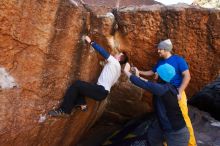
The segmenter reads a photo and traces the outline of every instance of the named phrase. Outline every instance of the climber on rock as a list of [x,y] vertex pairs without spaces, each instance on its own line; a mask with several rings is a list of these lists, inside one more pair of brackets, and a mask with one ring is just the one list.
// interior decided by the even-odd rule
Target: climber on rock
[[121,65],[125,64],[128,60],[128,57],[125,52],[122,52],[117,54],[113,56],[110,54],[103,48],[93,41],[91,41],[90,37],[87,36],[83,39],[89,44],[99,53],[107,60],[107,62],[104,67],[100,75],[96,84],[90,83],[84,81],[78,80],[73,83],[67,90],[64,96],[63,102],[61,104],[58,109],[51,110],[47,113],[51,116],[59,116],[67,114],[71,114],[72,110],[75,106],[80,106],[82,111],[87,109],[87,107],[85,97],[91,98],[95,100],[100,101],[105,99],[109,93],[112,86],[116,83],[119,78],[121,74]]
[[139,72],[136,68],[136,75],[132,74],[130,64],[126,63],[124,70],[124,72],[128,77],[133,84],[146,90],[154,94],[153,103],[157,118],[152,122],[148,130],[147,137],[150,146],[163,146],[163,141],[165,140],[168,146],[187,146],[189,139],[189,132],[186,126],[180,107],[179,107],[177,95],[178,95],[178,89],[173,85],[169,83],[176,73],[175,68],[167,63],[160,65],[157,69],[158,79],[158,83],[142,80],[139,76]]
[[164,64],[166,63],[174,67],[176,72],[176,74],[172,80],[169,82],[173,85],[178,89],[178,99],[179,105],[181,109],[183,116],[186,122],[186,124],[190,133],[190,137],[189,144],[188,146],[196,146],[196,142],[194,134],[194,131],[192,126],[191,121],[188,114],[187,99],[185,92],[185,90],[188,85],[191,78],[188,65],[184,58],[183,58],[178,55],[173,55],[172,52],[173,47],[172,43],[170,39],[168,39],[163,41],[162,41],[158,44],[157,49],[157,51],[160,57],[161,58],[153,68],[152,70],[146,71],[139,71],[140,75],[148,76],[152,76],[155,75],[155,79],[158,77],[157,72],[158,71],[156,71],[159,66]]

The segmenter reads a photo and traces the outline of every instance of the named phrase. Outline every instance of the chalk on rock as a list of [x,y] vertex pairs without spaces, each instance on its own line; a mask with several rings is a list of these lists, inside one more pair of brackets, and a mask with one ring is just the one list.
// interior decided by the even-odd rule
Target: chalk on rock
[[114,22],[115,17],[113,13],[111,12],[109,12],[103,15],[97,15],[98,18],[109,18],[113,20]]
[[71,4],[76,5],[74,6],[78,7],[78,3],[74,0],[69,0]]
[[212,122],[211,125],[216,127],[220,127],[220,122]]
[[9,75],[7,71],[6,72],[5,68],[0,68],[0,88],[4,89],[13,88],[18,86],[15,81],[13,77]]
[[104,67],[105,63],[105,61],[101,61],[99,62],[100,66]]
[[108,17],[112,19],[116,18],[115,17],[113,13],[112,12],[108,12],[107,14],[106,12],[106,17]]
[[46,119],[46,114],[42,115],[41,113],[40,116],[40,117],[38,121],[39,123],[43,123]]
[[85,5],[85,2],[82,0],[80,0],[81,4]]

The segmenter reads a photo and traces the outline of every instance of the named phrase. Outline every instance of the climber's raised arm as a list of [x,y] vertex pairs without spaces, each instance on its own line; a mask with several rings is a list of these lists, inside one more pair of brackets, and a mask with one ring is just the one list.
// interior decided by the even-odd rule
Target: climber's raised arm
[[85,36],[85,38],[86,42],[90,44],[98,53],[99,51],[99,54],[103,56],[106,60],[109,58],[110,54],[103,48],[94,41],[91,41],[90,37],[89,36]]

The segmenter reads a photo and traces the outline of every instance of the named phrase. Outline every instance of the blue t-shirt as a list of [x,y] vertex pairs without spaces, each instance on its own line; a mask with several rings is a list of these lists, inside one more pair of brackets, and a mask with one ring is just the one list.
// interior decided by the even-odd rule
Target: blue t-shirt
[[182,76],[182,72],[183,72],[189,69],[187,64],[185,60],[181,57],[177,55],[172,55],[172,56],[166,59],[160,59],[157,63],[153,68],[153,72],[157,72],[156,71],[159,66],[164,64],[167,63],[171,65],[175,68],[176,74],[170,82],[170,83],[178,88],[181,85],[183,77]]

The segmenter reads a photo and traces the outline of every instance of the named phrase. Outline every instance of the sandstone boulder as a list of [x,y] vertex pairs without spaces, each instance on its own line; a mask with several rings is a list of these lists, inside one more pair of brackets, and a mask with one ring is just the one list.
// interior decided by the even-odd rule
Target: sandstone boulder
[[[186,6],[178,6],[167,7],[159,5],[121,8],[113,12],[114,16],[106,14],[111,10],[111,8],[91,6],[78,4],[78,6],[72,4],[67,0],[20,1],[12,0],[1,0],[0,5],[0,66],[6,73],[10,80],[4,80],[7,84],[9,88],[4,88],[1,83],[0,98],[0,122],[2,123],[0,127],[0,143],[5,146],[10,145],[74,145],[79,139],[92,125],[102,113],[106,106],[107,101],[109,101],[108,112],[125,119],[150,110],[151,101],[145,100],[149,96],[139,89],[128,84],[124,79],[120,79],[119,86],[116,86],[107,100],[100,103],[88,99],[89,110],[86,114],[78,111],[68,118],[47,118],[44,122],[45,114],[52,108],[58,106],[66,89],[71,83],[77,79],[93,82],[96,80],[102,67],[98,65],[103,59],[93,50],[81,41],[82,36],[87,34],[112,53],[119,51],[127,51],[130,57],[130,61],[139,68],[144,69],[150,69],[158,58],[155,52],[155,45],[162,39],[170,37],[174,45],[175,52],[185,57],[189,64],[192,76],[192,80],[187,91],[190,96],[197,91],[203,86],[218,75],[220,62],[219,55],[219,41],[220,11]],[[117,114],[117,110],[120,110],[120,114]],[[130,91],[125,94],[126,90]]]

